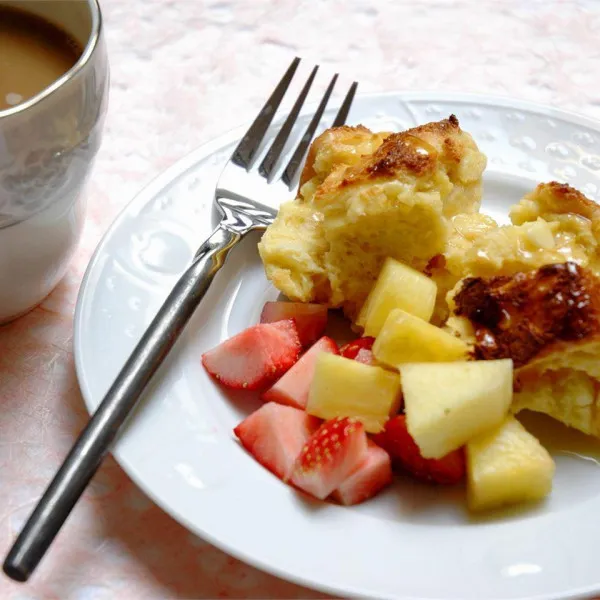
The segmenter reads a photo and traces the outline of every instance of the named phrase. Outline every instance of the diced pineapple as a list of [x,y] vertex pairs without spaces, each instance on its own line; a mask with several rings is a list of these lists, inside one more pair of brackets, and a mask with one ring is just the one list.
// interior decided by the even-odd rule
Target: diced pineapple
[[431,318],[434,308],[437,291],[437,287],[435,283],[423,274],[408,266],[389,257],[385,262],[376,282],[360,312],[356,324],[364,329],[365,335],[376,337],[384,323],[388,315],[393,309],[400,308],[407,312],[427,321]]
[[422,363],[404,364],[399,367],[408,429],[425,458],[440,458],[463,445],[474,437],[500,424],[506,416],[512,399],[513,377],[513,366],[511,358],[498,360],[446,363]]
[[468,505],[471,510],[479,511],[522,502],[539,500],[550,494],[555,467],[554,461],[544,447],[511,415],[499,426],[471,440],[467,445],[468,493]]
[[396,367],[404,363],[415,362],[447,362],[467,359],[469,348],[465,342],[445,331],[401,309],[394,309],[388,316],[373,346],[373,352],[376,359],[389,366]]
[[400,396],[400,380],[398,375],[382,368],[363,364],[353,360],[327,353],[320,353],[317,358],[306,410],[309,414],[325,419],[337,417],[356,417],[362,422],[367,432],[372,433],[380,432],[391,414],[397,412]]

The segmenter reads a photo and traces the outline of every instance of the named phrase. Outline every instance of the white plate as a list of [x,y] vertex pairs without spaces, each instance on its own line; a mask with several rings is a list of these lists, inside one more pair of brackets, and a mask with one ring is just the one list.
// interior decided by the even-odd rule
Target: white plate
[[[245,394],[224,394],[200,367],[200,353],[257,321],[264,301],[278,297],[266,279],[256,250],[257,236],[251,236],[234,250],[113,452],[124,469],[151,498],[192,531],[242,560],[282,577],[335,594],[366,596],[370,598],[541,599],[576,597],[600,591],[600,569],[596,554],[600,538],[600,471],[597,464],[568,453],[558,453],[555,488],[549,501],[541,507],[474,521],[465,513],[460,491],[443,492],[403,480],[377,499],[351,509],[304,499],[252,460],[236,442],[231,430],[258,403]],[[157,179],[124,210],[97,249],[83,282],[75,318],[75,354],[78,377],[88,409],[92,412],[192,254],[216,223],[211,206],[215,181],[240,132],[236,131],[192,153]],[[349,121],[378,129],[400,129],[455,114],[490,159],[485,177],[484,211],[505,222],[508,207],[541,180],[566,180],[595,199],[600,185],[600,127],[588,119],[549,108],[484,96],[391,93],[357,97]]]

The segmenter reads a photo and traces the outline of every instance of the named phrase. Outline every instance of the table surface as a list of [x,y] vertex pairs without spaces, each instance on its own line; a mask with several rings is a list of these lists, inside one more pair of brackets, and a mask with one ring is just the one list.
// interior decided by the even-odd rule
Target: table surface
[[[4,554],[87,419],[76,378],[72,352],[72,318],[80,282],[92,252],[118,212],[152,178],[194,148],[254,116],[281,72],[295,54],[360,81],[362,92],[390,90],[445,90],[499,94],[553,105],[600,118],[600,89],[598,82],[600,3],[593,0],[311,0],[102,0],[111,68],[111,96],[103,143],[88,190],[88,218],[81,243],[66,277],[40,307],[0,331],[0,553]],[[0,577],[0,597],[6,600],[61,599],[85,600],[183,598],[319,598],[324,596],[266,575],[230,557],[189,533],[144,496],[111,458],[107,460],[30,582],[24,586]]]

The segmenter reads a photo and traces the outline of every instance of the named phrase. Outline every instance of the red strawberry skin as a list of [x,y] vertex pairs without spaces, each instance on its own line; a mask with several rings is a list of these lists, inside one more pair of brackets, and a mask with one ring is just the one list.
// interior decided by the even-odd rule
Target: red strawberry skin
[[365,337],[359,338],[347,343],[340,348],[340,355],[346,358],[352,359],[356,359],[361,349],[368,350],[370,351],[375,341],[374,337],[367,336]]
[[249,328],[227,340],[202,355],[202,363],[206,370],[223,385],[235,389],[246,389],[251,390],[264,389],[280,377],[297,362],[302,348],[295,323],[292,319],[274,323],[257,325]]
[[360,466],[332,493],[332,499],[344,505],[355,505],[372,498],[392,482],[392,470],[390,457],[387,452],[369,440],[367,454]]
[[288,478],[299,454],[313,433],[319,428],[321,422],[318,418],[313,417],[298,409],[274,403],[268,403],[250,415],[235,428],[234,432],[246,450],[262,465],[278,477],[283,480]]
[[262,395],[263,401],[272,401],[302,409],[306,408],[311,383],[314,375],[315,363],[319,353],[324,352],[339,354],[337,344],[331,338],[324,336],[311,347],[290,370],[285,373],[273,386]]
[[362,424],[355,419],[345,417],[330,420],[320,426],[303,447],[297,459],[290,478],[292,484],[319,499],[325,499],[350,475],[356,470],[365,459],[367,451],[367,438]]
[[270,323],[292,318],[295,320],[301,343],[304,347],[308,347],[321,337],[327,324],[328,314],[328,310],[326,306],[318,304],[306,303],[278,302],[267,302],[263,308],[260,319],[260,323]]
[[419,480],[444,485],[450,485],[457,484],[465,478],[466,470],[466,464],[464,452],[462,448],[452,452],[440,459],[426,459],[422,457],[419,449],[407,430],[405,415],[397,415],[387,422],[384,431],[373,436],[373,441],[389,453],[393,463]]

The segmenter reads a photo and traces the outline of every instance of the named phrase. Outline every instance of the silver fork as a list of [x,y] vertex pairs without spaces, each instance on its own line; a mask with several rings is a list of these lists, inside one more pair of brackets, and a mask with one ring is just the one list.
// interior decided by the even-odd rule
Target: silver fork
[[[300,60],[296,57],[253,123],[236,148],[221,174],[215,193],[215,202],[223,218],[211,235],[198,249],[191,264],[178,281],[137,345],[46,490],[5,559],[3,569],[8,576],[18,581],[27,581],[95,473],[152,377],[171,349],[208,289],[214,277],[223,265],[230,250],[250,231],[264,228],[273,221],[279,204],[293,189],[305,154],[318,126],[337,79],[337,73],[332,79],[312,119],[280,177],[275,177],[285,147],[319,67],[314,68],[300,94],[262,161],[257,167],[257,153],[278,108],[294,76]],[[351,86],[332,125],[337,126],[344,124],[357,88],[356,81]]]

